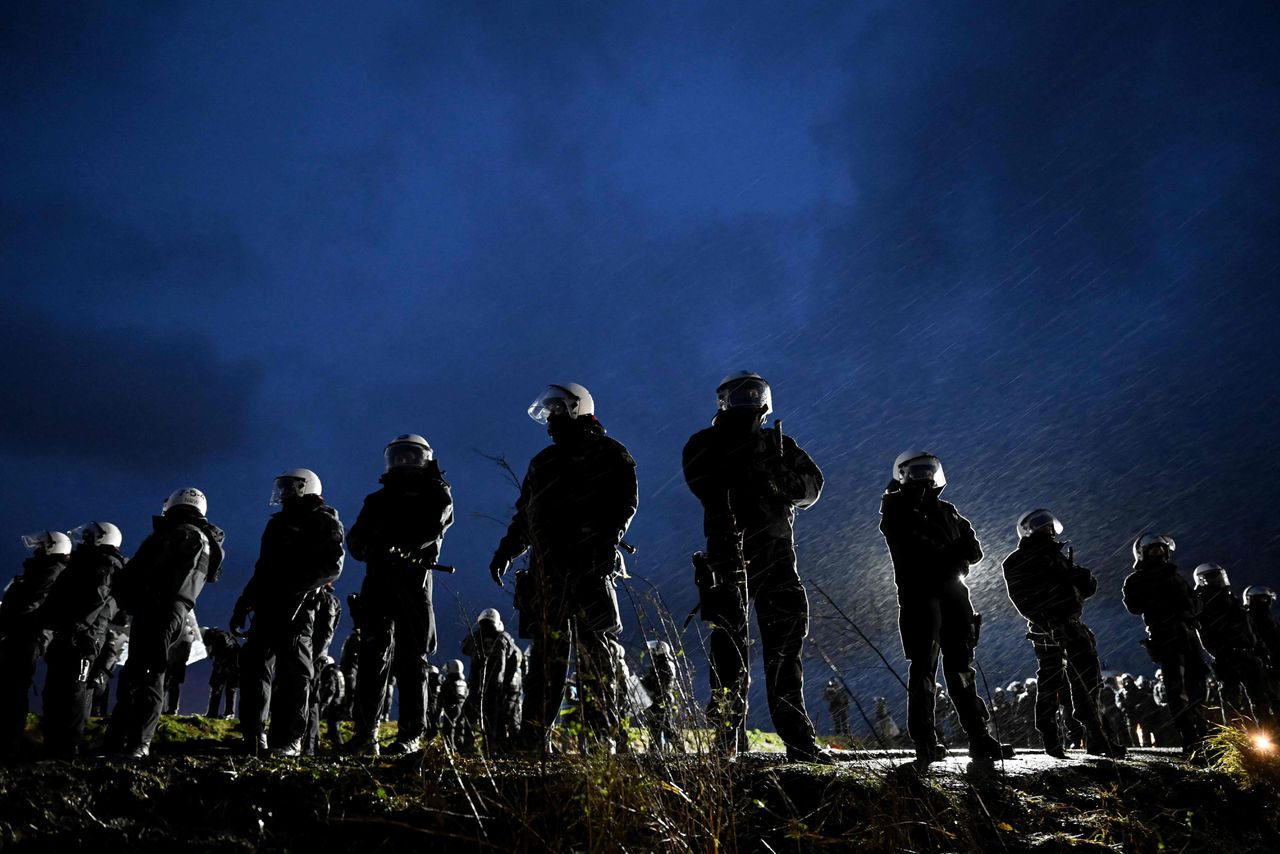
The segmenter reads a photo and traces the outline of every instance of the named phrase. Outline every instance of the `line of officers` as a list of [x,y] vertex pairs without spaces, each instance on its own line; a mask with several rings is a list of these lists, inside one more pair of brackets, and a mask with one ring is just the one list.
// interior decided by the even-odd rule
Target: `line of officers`
[[[385,448],[385,470],[348,534],[310,469],[288,470],[275,480],[271,503],[281,509],[268,519],[254,573],[235,606],[229,629],[246,637],[240,655],[241,719],[247,750],[300,754],[316,681],[317,638],[333,611],[331,586],[343,570],[344,548],[366,566],[357,617],[359,677],[354,694],[352,753],[374,753],[392,679],[400,695],[397,753],[417,751],[427,728],[429,657],[438,646],[431,590],[445,534],[454,518],[450,489],[425,438],[404,434]],[[489,565],[491,577],[501,587],[512,574],[519,636],[532,642],[523,668],[521,722],[509,739],[513,748],[546,749],[564,699],[572,657],[586,750],[608,752],[616,749],[622,703],[614,639],[623,630],[615,585],[624,572],[623,539],[639,504],[635,460],[603,427],[588,389],[568,383],[548,386],[527,411],[552,439],[529,463],[512,520]],[[720,382],[712,424],[690,437],[682,452],[685,482],[703,506],[706,547],[694,559],[700,618],[707,624],[711,695],[706,712],[717,751],[731,757],[741,746],[750,681],[748,611],[754,603],[770,716],[791,760],[830,763],[833,757],[818,746],[803,694],[802,648],[809,629],[808,601],[796,567],[795,515],[819,500],[824,478],[811,457],[774,422],[771,387],[755,372],[739,371]],[[108,739],[127,755],[147,756],[163,703],[166,662],[205,583],[218,579],[224,533],[208,521],[206,498],[198,489],[173,492],[133,559],[124,561],[118,527],[94,521],[73,532],[77,547],[57,531],[27,537],[33,553],[0,607],[3,748],[16,741],[37,656],[46,654],[50,678],[45,695],[47,741],[55,752],[74,754],[87,712],[82,700],[111,622],[129,618],[130,650]],[[880,525],[894,565],[901,640],[909,665],[907,728],[922,764],[946,755],[933,726],[938,660],[974,759],[1011,758],[1013,749],[991,734],[989,710],[977,693],[973,662],[981,627],[963,578],[984,554],[970,523],[940,495],[946,484],[939,458],[922,450],[899,455],[882,500]],[[1047,510],[1035,510],[1018,521],[1019,546],[1003,563],[1010,598],[1026,620],[1039,667],[1041,705],[1068,706],[1085,731],[1088,752],[1121,757],[1125,749],[1107,739],[1097,715],[1100,673],[1093,635],[1080,619],[1083,604],[1098,582],[1058,538],[1063,527]],[[1163,670],[1185,749],[1194,750],[1204,739],[1202,637],[1222,671],[1245,659],[1247,619],[1220,566],[1197,569],[1198,594],[1170,562],[1173,539],[1148,533],[1134,543],[1135,570],[1124,582],[1124,605],[1147,623],[1147,649]],[[1252,663],[1239,675],[1256,717],[1275,714],[1276,700]],[[1236,632],[1228,647],[1215,648],[1217,626]],[[1045,751],[1062,752],[1045,726]]]

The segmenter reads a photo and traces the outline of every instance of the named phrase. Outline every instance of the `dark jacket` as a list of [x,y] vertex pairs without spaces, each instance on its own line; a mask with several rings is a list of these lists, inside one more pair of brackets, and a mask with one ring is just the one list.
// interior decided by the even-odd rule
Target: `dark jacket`
[[1200,637],[1205,648],[1216,657],[1238,651],[1253,653],[1257,645],[1257,641],[1249,623],[1248,614],[1238,595],[1232,592],[1230,587],[1215,588],[1203,587],[1195,592],[1201,604],[1201,612],[1198,619]]
[[23,562],[23,573],[14,578],[3,594],[3,600],[0,604],[0,637],[34,631],[40,628],[36,614],[46,601],[59,576],[68,565],[69,556],[57,555],[32,555]]
[[223,531],[198,514],[176,508],[165,515],[153,517],[153,532],[145,539],[116,582],[116,594],[122,609],[131,615],[148,608],[167,608],[176,600],[193,607],[206,582],[217,580],[223,560]]
[[704,507],[704,534],[711,542],[726,538],[763,536],[791,540],[797,510],[808,508],[819,499],[823,485],[823,474],[809,455],[789,436],[783,435],[780,449],[774,432],[762,429],[755,418],[746,419],[721,412],[711,426],[694,434],[683,448],[683,470],[687,486]]
[[449,484],[443,479],[436,460],[432,460],[425,469],[391,469],[380,478],[381,489],[367,496],[355,523],[348,535],[347,544],[352,556],[368,565],[368,572],[409,572],[412,568],[392,553],[393,549],[411,554],[426,564],[437,562],[444,534],[454,521],[453,506]]
[[1153,642],[1160,643],[1189,641],[1194,634],[1195,620],[1202,606],[1191,585],[1179,574],[1174,563],[1143,560],[1135,564],[1135,569],[1124,581],[1122,590],[1123,602],[1129,612],[1142,617]]
[[1275,617],[1270,604],[1265,602],[1256,602],[1249,605],[1247,611],[1251,629],[1258,640],[1259,648],[1268,660],[1269,666],[1280,671],[1280,624]]
[[522,654],[510,634],[505,631],[493,632],[475,629],[462,640],[461,653],[471,659],[471,683],[490,702],[497,702],[509,694],[518,692],[522,684],[521,662]]
[[1065,545],[1044,534],[1034,534],[1020,540],[1018,547],[1004,561],[1002,566],[1010,600],[1022,616],[1037,627],[1045,627],[1080,615],[1085,601],[1097,591],[1097,578],[1087,569],[1075,564],[1067,557]]
[[340,577],[344,560],[344,530],[336,510],[325,504],[320,496],[307,495],[286,500],[284,508],[271,516],[263,533],[259,558],[256,563],[254,573],[236,604],[236,612],[289,617],[296,614],[308,593]]
[[635,461],[622,444],[604,434],[604,429],[593,419],[553,437],[554,443],[534,456],[523,481],[514,516],[497,550],[497,557],[510,561],[532,548],[535,570],[548,570],[558,582],[567,583],[588,574],[611,574],[617,548],[639,504]]
[[[80,545],[73,552],[66,568],[57,578],[40,612],[42,625],[57,633],[69,633],[72,637],[93,638],[105,633],[106,620],[114,613],[115,605],[111,592],[112,580],[125,564],[124,558],[115,547],[103,545]],[[92,652],[97,655],[96,645]],[[87,652],[87,647],[80,651]]]
[[312,643],[314,659],[318,661],[321,657],[327,655],[342,614],[341,602],[329,586],[323,586],[310,595],[310,605],[314,611]]
[[978,539],[971,525],[953,505],[938,498],[940,490],[932,489],[922,494],[904,489],[896,482],[891,482],[882,499],[880,529],[886,540],[892,559],[899,596],[909,592],[927,593],[938,589],[968,574],[969,567],[982,559],[983,553]]
[[641,684],[650,695],[655,703],[667,702],[673,699],[677,684],[677,672],[674,662],[670,656],[664,655],[655,655],[650,658],[649,667],[641,678]]

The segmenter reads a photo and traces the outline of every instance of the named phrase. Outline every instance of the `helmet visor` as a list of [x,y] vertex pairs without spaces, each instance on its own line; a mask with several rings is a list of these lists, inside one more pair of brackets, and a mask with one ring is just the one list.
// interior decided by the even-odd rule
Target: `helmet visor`
[[746,378],[725,383],[717,391],[717,404],[720,411],[735,409],[760,409],[767,413],[772,411],[770,387],[762,378]]
[[412,442],[396,442],[387,447],[384,455],[387,472],[394,468],[424,468],[433,456],[431,449],[420,444]]
[[1023,517],[1018,526],[1018,532],[1021,537],[1028,537],[1035,533],[1047,533],[1055,537],[1062,533],[1063,527],[1060,521],[1048,510],[1035,510]]
[[269,504],[273,506],[282,504],[285,499],[304,495],[305,482],[303,478],[285,476],[276,478]]
[[1195,580],[1195,587],[1222,588],[1229,586],[1229,579],[1226,570],[1221,567],[1212,566],[1205,568],[1197,568],[1194,574]]
[[562,387],[552,385],[546,388],[543,393],[536,398],[528,409],[528,413],[531,418],[540,424],[546,425],[550,417],[554,415],[566,415],[576,418],[578,399]]
[[41,531],[23,535],[21,537],[24,548],[33,551],[37,551],[45,547],[49,544],[50,540],[46,531]]
[[899,476],[902,483],[925,483],[939,488],[945,486],[946,481],[941,462],[936,457],[926,456],[906,461],[899,468]]

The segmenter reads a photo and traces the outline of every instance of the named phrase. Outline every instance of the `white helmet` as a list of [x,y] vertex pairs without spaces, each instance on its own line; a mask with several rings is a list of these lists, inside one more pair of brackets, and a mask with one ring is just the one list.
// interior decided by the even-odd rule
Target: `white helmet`
[[895,480],[903,484],[911,482],[930,482],[934,488],[940,489],[946,486],[946,480],[940,460],[930,452],[922,450],[909,450],[899,455],[895,461],[892,475]]
[[204,493],[195,488],[184,488],[175,491],[167,498],[163,505],[162,511],[167,512],[175,506],[187,506],[194,507],[202,517],[207,514],[207,499]]
[[1134,541],[1132,550],[1135,561],[1140,561],[1149,550],[1162,545],[1170,554],[1174,552],[1176,547],[1173,539],[1168,536],[1149,532],[1143,534]]
[[310,470],[301,468],[288,470],[277,476],[274,483],[269,505],[282,505],[284,498],[308,495],[320,495],[322,489],[320,480],[316,474]]
[[78,544],[111,546],[118,549],[122,544],[122,534],[119,528],[112,523],[92,521],[77,528],[70,532],[70,538]]
[[1226,570],[1222,566],[1209,563],[1204,563],[1196,567],[1193,573],[1195,588],[1203,587],[1222,588],[1229,587],[1230,583]]
[[21,536],[24,547],[40,555],[70,555],[72,546],[71,539],[62,532],[45,530]]
[[480,613],[477,619],[477,626],[482,623],[487,622],[492,623],[494,630],[500,632],[504,631],[504,626],[500,614],[497,609],[491,608],[487,608]]
[[404,434],[399,436],[387,445],[384,451],[384,455],[386,471],[396,468],[423,468],[433,457],[433,451],[426,439],[419,434]]
[[330,654],[324,654],[319,658],[319,662],[322,667],[326,667],[334,665],[334,660]]
[[549,385],[528,408],[528,415],[539,424],[547,424],[549,417],[554,414],[564,414],[571,418],[587,415],[594,415],[594,401],[587,388],[575,383]]
[[716,389],[718,411],[738,409],[762,410],[761,419],[773,411],[770,386],[758,373],[744,370],[731,373],[724,378]]
[[1017,532],[1020,537],[1025,538],[1035,533],[1048,533],[1055,538],[1063,532],[1063,524],[1047,509],[1040,508],[1024,514],[1017,523]]
[[669,657],[671,654],[671,646],[664,640],[650,640],[647,644],[648,648],[653,656],[658,657]]
[[462,675],[464,672],[464,666],[462,661],[458,659],[448,661],[444,668],[445,675]]

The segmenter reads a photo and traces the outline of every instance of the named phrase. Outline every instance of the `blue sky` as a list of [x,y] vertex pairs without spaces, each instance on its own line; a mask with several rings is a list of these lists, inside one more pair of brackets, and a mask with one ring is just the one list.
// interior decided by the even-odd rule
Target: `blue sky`
[[[827,473],[825,498],[799,521],[801,576],[820,582],[898,660],[893,589],[875,512],[894,455],[918,445],[942,455],[951,483],[946,494],[973,520],[991,558],[972,574],[975,604],[988,615],[982,657],[992,682],[1026,675],[1034,665],[994,563],[1013,546],[1013,520],[1033,506],[1051,506],[1104,587],[1087,611],[1108,664],[1150,670],[1117,594],[1133,535],[1152,527],[1176,536],[1180,563],[1223,562],[1236,582],[1280,585],[1280,535],[1270,463],[1277,458],[1276,282],[1280,259],[1280,121],[1275,8],[1261,3],[1117,8],[1113,3],[475,4],[379,4],[354,12],[297,4],[177,4],[128,10],[69,3],[6,9],[0,33],[0,308],[7,353],[0,382],[11,408],[0,426],[0,552],[17,571],[21,532],[109,518],[136,548],[168,491],[193,484],[210,494],[210,517],[228,530],[228,572],[200,601],[202,622],[224,621],[252,568],[274,474],[297,465],[315,469],[348,524],[377,482],[383,444],[403,431],[428,435],[453,484],[459,517],[443,553],[461,572],[437,586],[443,654],[453,656],[464,619],[505,600],[484,572],[515,494],[486,454],[504,454],[519,470],[547,439],[523,410],[547,382],[580,381],[594,392],[602,421],[638,458],[642,504],[629,538],[642,549],[631,565],[682,613],[693,603],[687,554],[699,546],[700,511],[679,477],[680,446],[711,418],[716,382],[732,369],[753,368],[773,382],[778,416]],[[889,692],[892,682],[815,598],[815,634],[863,694]],[[357,590],[363,568],[352,560],[339,590]]]

